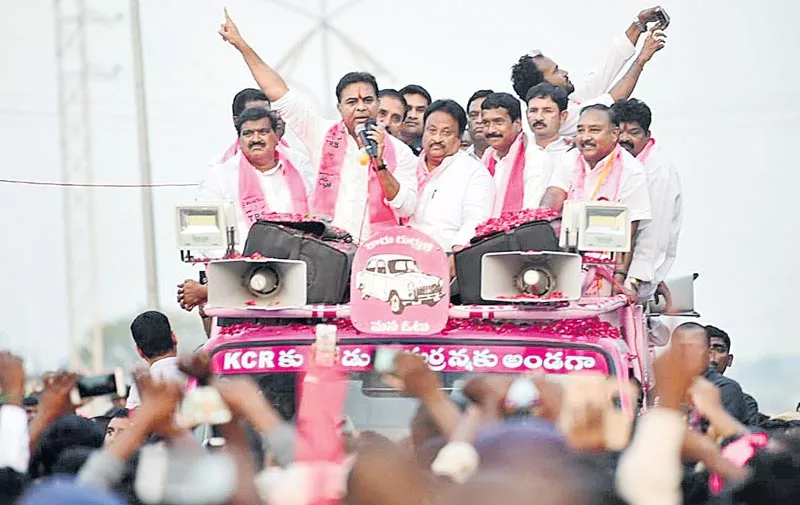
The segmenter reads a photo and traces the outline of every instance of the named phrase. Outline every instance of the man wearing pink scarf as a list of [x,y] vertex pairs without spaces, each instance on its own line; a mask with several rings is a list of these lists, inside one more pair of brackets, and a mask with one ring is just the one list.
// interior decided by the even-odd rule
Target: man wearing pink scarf
[[482,161],[495,180],[496,194],[492,217],[498,217],[502,214],[517,212],[524,209],[536,208],[547,187],[552,167],[547,156],[522,130],[522,119],[520,103],[516,98],[507,93],[492,93],[486,97],[481,106],[481,113],[484,132],[489,145],[484,154]]
[[[252,108],[260,108],[271,109],[271,104],[269,100],[261,90],[252,88],[245,88],[237,93],[234,97],[232,103],[232,114],[233,126],[235,130],[238,121],[238,117],[244,110]],[[276,132],[279,142],[276,149],[282,154],[288,155],[292,157],[302,155],[308,157],[304,147],[300,141],[290,132],[286,132],[285,128],[285,124],[281,118],[277,115],[278,125]],[[236,140],[220,155],[215,158],[210,164],[215,165],[224,163],[240,152],[238,134]],[[289,153],[290,148],[295,152]]]
[[210,167],[209,172],[199,185],[200,198],[204,200],[228,200],[234,202],[238,226],[238,244],[243,245],[251,226],[263,216],[273,213],[308,214],[308,196],[314,175],[312,168],[306,157],[292,157],[277,149],[279,141],[277,135],[278,121],[274,114],[264,108],[248,108],[237,117],[237,126],[239,150],[224,163]]
[[308,149],[312,164],[316,171],[316,180],[309,203],[311,213],[332,218],[332,224],[349,232],[356,241],[364,240],[372,233],[399,224],[399,219],[410,216],[415,211],[417,195],[416,157],[403,142],[385,133],[382,127],[372,127],[365,135],[377,144],[377,156],[371,158],[363,148],[364,144],[356,130],[370,119],[374,119],[378,112],[377,84],[372,74],[352,72],[344,76],[337,85],[336,92],[341,120],[328,122],[289,88],[280,75],[264,63],[251,47],[247,44],[226,12],[226,20],[219,32],[221,36],[239,50],[259,85],[286,123]]
[[677,247],[682,221],[682,203],[680,179],[676,168],[663,152],[650,133],[651,111],[645,103],[635,99],[620,101],[612,105],[612,111],[620,124],[620,144],[643,164],[649,189],[652,220],[640,226],[635,251],[628,274],[642,281],[639,293],[640,301],[645,302],[657,292],[664,295],[669,303],[669,291],[664,282],[676,257]]
[[[627,282],[629,289],[638,290],[640,280],[627,274],[637,246],[636,238],[640,224],[651,219],[650,202],[645,172],[640,162],[619,145],[619,125],[610,108],[600,104],[587,107],[582,110],[578,122],[577,153],[563,156],[561,165],[554,171],[547,190],[541,202],[541,207],[549,207],[561,212],[565,200],[618,202],[627,205],[631,224],[632,246],[630,253],[617,254],[613,275],[615,282],[620,286]],[[599,281],[593,289],[604,291],[603,283]]]

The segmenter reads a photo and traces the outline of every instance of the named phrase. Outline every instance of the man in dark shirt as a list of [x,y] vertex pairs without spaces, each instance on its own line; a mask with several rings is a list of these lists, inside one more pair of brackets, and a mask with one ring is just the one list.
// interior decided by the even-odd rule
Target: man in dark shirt
[[[730,352],[731,348],[731,341],[729,335],[724,331],[712,325],[706,325],[705,328],[709,337],[710,355],[710,365],[719,375],[724,375],[727,368],[733,365],[734,355]],[[759,408],[755,399],[747,393],[743,392],[745,408],[745,412],[744,416],[746,420],[745,424],[751,426],[757,426],[766,417],[759,413]]]
[[[697,370],[710,382],[720,389],[723,408],[731,415],[744,424],[748,423],[744,398],[741,388],[737,382],[721,374],[712,366],[711,357],[711,344],[708,331],[705,326],[689,321],[678,326],[673,335],[673,342],[681,341],[693,346],[698,346],[706,359],[705,371]],[[706,423],[704,421],[702,425],[705,430]]]

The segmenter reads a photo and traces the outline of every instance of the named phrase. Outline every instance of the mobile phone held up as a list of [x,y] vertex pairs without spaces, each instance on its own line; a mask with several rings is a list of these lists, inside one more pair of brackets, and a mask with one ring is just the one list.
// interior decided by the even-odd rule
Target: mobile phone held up
[[124,373],[121,368],[117,368],[109,372],[98,375],[82,376],[70,394],[70,399],[73,404],[78,405],[84,400],[101,396],[112,395],[116,395],[122,397],[126,397],[127,387],[125,381]]
[[669,26],[670,22],[670,17],[663,8],[659,8],[656,12],[655,15],[657,19],[658,23],[658,29],[665,30]]
[[395,360],[396,356],[402,351],[398,348],[389,346],[382,346],[377,348],[376,348],[373,360],[373,368],[377,373],[389,375],[395,375],[397,371]]

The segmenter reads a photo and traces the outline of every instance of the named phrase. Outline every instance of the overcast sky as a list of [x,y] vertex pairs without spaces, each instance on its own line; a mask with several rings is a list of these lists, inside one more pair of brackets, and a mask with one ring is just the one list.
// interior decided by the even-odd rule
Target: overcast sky
[[[674,274],[698,271],[697,306],[705,321],[729,330],[739,362],[772,355],[800,354],[793,316],[793,288],[800,280],[794,259],[797,173],[790,152],[800,136],[800,106],[790,98],[800,86],[795,53],[800,44],[796,23],[800,10],[798,2],[750,2],[674,0],[662,2],[672,18],[667,46],[647,67],[633,96],[645,100],[654,110],[652,131],[682,173],[686,217]],[[445,0],[363,1],[330,22],[390,72],[377,72],[381,87],[399,87],[412,82],[426,86],[436,98],[451,97],[463,103],[475,89],[511,90],[508,67],[523,53],[536,47],[546,51],[579,82],[604,56],[612,41],[647,4],[627,0],[558,2]],[[225,4],[246,38],[268,63],[276,64],[315,25],[314,20],[263,0],[142,0],[141,11],[153,181],[168,183],[197,182],[207,162],[233,142],[229,105],[234,92],[254,84],[238,53],[216,34]],[[0,329],[18,350],[37,356],[42,364],[53,367],[66,359],[67,333],[62,188],[0,184],[2,219]],[[4,156],[1,178],[61,181],[53,0],[3,1],[7,14],[0,21],[0,150]],[[91,88],[92,159],[96,183],[135,183],[139,181],[128,2],[123,0],[86,1],[106,22],[93,22],[88,33],[89,54],[96,72]],[[132,318],[146,305],[140,194],[136,189],[85,190],[95,198],[100,314],[104,321]],[[365,58],[355,57],[334,34],[329,37],[331,83],[325,83],[320,36],[293,63],[292,82],[329,111],[337,77],[353,69],[377,70]],[[192,197],[192,189],[155,189],[159,291],[163,304],[174,308],[175,284],[195,272],[180,263],[175,248],[173,206]],[[317,0],[296,0],[291,4],[318,12]],[[330,0],[329,10],[348,3]]]

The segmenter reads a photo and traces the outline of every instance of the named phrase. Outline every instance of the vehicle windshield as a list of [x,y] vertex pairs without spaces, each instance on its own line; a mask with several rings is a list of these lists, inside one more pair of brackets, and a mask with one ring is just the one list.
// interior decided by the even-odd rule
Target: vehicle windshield
[[[348,388],[345,406],[345,414],[353,424],[354,428],[359,431],[373,431],[397,441],[409,436],[411,421],[419,405],[419,400],[405,396],[399,391],[382,382],[379,375],[371,371],[348,373]],[[254,376],[268,400],[286,420],[294,420],[297,408],[295,389],[297,373],[274,373]],[[460,396],[460,390],[472,374],[461,372],[444,372],[438,374],[444,390],[455,396]],[[552,375],[553,378],[564,379],[565,375]]]
[[412,260],[407,260],[397,260],[389,261],[389,269],[390,273],[420,272],[416,263]]

